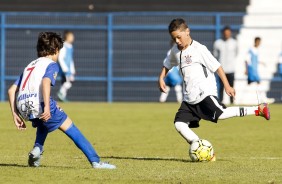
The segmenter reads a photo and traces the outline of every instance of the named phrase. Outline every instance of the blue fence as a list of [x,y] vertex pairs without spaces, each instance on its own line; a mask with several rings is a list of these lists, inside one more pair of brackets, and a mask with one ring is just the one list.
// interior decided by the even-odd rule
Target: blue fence
[[[3,101],[7,100],[6,91],[8,86],[15,80],[22,70],[25,65],[36,58],[35,47],[38,33],[41,31],[52,31],[61,32],[66,29],[73,30],[76,36],[75,49],[75,62],[77,70],[76,81],[68,96],[71,100],[90,101],[157,101],[159,94],[156,84],[158,74],[162,65],[163,60],[169,47],[169,42],[170,38],[167,32],[167,26],[172,19],[178,17],[182,17],[187,20],[190,28],[192,37],[204,44],[210,49],[215,39],[219,38],[222,27],[226,25],[230,25],[236,35],[241,26],[243,13],[203,13],[171,12],[153,12],[99,13],[94,14],[84,13],[46,13],[2,12],[0,26],[1,42],[1,50],[0,55],[1,61],[0,100]],[[53,91],[59,90],[57,86]]]

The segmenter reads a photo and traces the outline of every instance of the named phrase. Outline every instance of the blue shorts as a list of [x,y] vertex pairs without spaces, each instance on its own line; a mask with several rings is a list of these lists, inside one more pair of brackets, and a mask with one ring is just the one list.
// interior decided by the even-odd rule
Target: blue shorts
[[35,128],[39,126],[45,126],[43,127],[47,128],[48,132],[51,132],[59,128],[67,118],[67,116],[66,114],[61,108],[57,107],[51,110],[51,118],[46,122],[45,122],[42,120],[37,118],[35,119],[30,119],[31,123],[32,121],[32,126]]

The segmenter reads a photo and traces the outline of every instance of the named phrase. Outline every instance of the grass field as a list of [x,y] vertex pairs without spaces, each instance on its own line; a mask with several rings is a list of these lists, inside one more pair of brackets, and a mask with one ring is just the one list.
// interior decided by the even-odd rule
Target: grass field
[[165,104],[143,103],[115,103],[111,104],[97,103],[72,103],[60,104],[94,146],[103,159],[117,165],[118,169],[113,171],[92,169],[84,156],[67,137],[59,131],[52,132],[47,139],[41,168],[27,168],[27,154],[32,147],[35,135],[35,131],[29,122],[27,131],[18,131],[13,124],[7,103],[0,103],[0,183],[126,183],[237,183],[282,183],[282,130],[281,113],[282,105],[271,105],[271,120],[267,122],[262,118],[255,117],[237,118],[221,121],[217,124],[201,121],[201,127],[194,131],[201,137],[208,140],[213,144],[217,157],[217,161],[212,163],[192,163],[188,155],[188,145],[178,134],[175,130],[172,122],[179,105],[172,103]]

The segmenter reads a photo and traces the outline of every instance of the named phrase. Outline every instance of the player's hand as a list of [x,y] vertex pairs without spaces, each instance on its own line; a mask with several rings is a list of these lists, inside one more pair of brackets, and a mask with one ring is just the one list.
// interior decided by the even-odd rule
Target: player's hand
[[39,119],[44,120],[42,121],[47,122],[51,117],[50,108],[48,107],[46,107],[45,106],[44,111],[41,115]]
[[166,87],[166,85],[163,79],[159,79],[159,90],[162,92],[166,93],[167,92]]
[[225,91],[228,96],[235,98],[236,93],[235,89],[229,86],[230,87],[225,88]]
[[14,120],[14,122],[18,130],[25,130],[26,128],[26,126],[24,120],[19,115],[15,113],[13,116]]

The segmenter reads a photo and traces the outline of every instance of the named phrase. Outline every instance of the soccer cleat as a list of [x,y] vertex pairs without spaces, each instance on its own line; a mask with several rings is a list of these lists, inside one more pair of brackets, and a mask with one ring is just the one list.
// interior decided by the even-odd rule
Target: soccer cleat
[[31,167],[39,167],[40,165],[40,161],[42,153],[43,152],[41,152],[39,147],[34,147],[29,153],[28,165]]
[[259,105],[258,106],[258,110],[255,111],[256,116],[261,116],[265,118],[266,120],[270,120],[270,111],[267,103],[263,103]]
[[93,168],[98,169],[116,169],[116,166],[108,163],[106,162],[98,162],[100,163],[96,162],[93,162],[92,165]]

